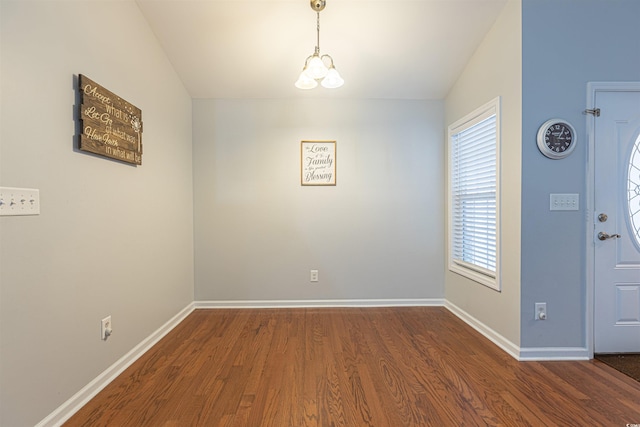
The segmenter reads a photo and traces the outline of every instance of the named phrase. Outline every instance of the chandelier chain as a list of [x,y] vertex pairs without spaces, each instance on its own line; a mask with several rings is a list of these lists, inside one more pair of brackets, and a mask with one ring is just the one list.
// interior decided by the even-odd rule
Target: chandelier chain
[[319,48],[320,42],[320,14],[321,13],[317,12],[317,39],[316,50],[316,54],[319,54],[320,50],[320,46]]

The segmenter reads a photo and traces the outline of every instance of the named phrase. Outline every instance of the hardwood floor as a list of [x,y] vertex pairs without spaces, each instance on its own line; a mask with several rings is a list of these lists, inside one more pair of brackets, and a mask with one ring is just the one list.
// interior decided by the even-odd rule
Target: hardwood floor
[[441,306],[440,307],[387,308],[196,310],[150,351],[142,357],[69,420],[64,426],[234,426],[238,427],[367,426],[624,426],[628,423],[640,423],[640,383],[597,361],[571,362],[517,362]]

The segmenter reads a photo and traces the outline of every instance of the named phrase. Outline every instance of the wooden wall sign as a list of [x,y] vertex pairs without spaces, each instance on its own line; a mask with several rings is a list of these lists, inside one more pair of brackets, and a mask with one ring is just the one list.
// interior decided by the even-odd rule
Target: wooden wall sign
[[301,141],[301,185],[306,186],[336,186],[336,141]]
[[106,157],[141,166],[142,148],[142,114],[141,110],[83,75],[79,75],[79,89],[81,97],[80,116],[82,132],[79,141],[79,149]]

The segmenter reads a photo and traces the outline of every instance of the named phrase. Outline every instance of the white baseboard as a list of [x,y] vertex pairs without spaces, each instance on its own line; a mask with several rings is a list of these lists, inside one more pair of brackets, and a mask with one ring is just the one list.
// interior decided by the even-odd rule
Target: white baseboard
[[535,348],[523,348],[513,343],[483,323],[449,301],[446,301],[445,307],[462,320],[506,352],[519,361],[544,361],[567,360],[589,360],[591,357],[587,348],[577,347],[557,347]]
[[194,309],[194,304],[192,302],[158,329],[141,342],[73,396],[36,425],[36,427],[56,427],[60,426],[87,403],[105,387],[153,346],[191,313]]
[[591,359],[588,349],[585,347],[552,347],[528,348],[520,348],[520,352],[519,361],[548,361],[569,360],[573,361],[578,360],[587,360]]
[[194,304],[195,309],[243,308],[286,308],[341,307],[389,307],[412,306],[444,306],[445,299],[330,299],[328,300],[254,300],[250,301],[238,300],[214,301],[195,301]]
[[519,355],[520,351],[519,347],[491,328],[454,304],[448,301],[446,301],[445,307],[470,326],[517,360],[519,360]]

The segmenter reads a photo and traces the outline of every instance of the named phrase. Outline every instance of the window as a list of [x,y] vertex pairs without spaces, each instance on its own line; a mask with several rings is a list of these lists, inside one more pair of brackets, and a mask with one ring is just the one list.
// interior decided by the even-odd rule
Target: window
[[635,238],[635,242],[638,248],[640,248],[640,138],[639,136],[632,148],[632,149],[627,176],[628,186],[628,196],[627,198],[628,214],[632,230],[632,234]]
[[449,266],[450,270],[496,290],[500,291],[499,270],[499,243],[500,239],[499,224],[499,163],[500,141],[499,134],[500,124],[500,99],[496,98],[450,126],[449,127]]

